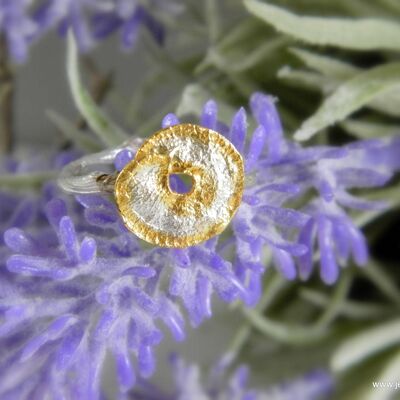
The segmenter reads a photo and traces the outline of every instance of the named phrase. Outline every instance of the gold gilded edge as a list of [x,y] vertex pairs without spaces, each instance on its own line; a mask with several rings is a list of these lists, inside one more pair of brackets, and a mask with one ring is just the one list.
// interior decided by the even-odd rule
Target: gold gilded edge
[[[195,245],[205,241],[222,232],[229,224],[241,203],[244,187],[244,166],[243,159],[241,155],[230,141],[217,132],[194,124],[178,124],[158,131],[144,142],[138,150],[134,160],[128,163],[118,175],[115,184],[114,195],[118,209],[124,222],[128,229],[140,238],[148,242],[161,247],[176,248],[183,248]],[[181,136],[185,137],[190,136],[195,138],[206,144],[211,141],[217,145],[223,150],[223,154],[231,158],[231,161],[238,167],[238,171],[235,177],[235,188],[234,193],[229,200],[227,206],[230,216],[229,221],[224,221],[217,223],[206,231],[187,236],[180,237],[154,230],[141,220],[129,207],[129,193],[127,193],[128,183],[131,177],[131,172],[140,166],[140,161],[148,152],[160,139],[171,137]]]

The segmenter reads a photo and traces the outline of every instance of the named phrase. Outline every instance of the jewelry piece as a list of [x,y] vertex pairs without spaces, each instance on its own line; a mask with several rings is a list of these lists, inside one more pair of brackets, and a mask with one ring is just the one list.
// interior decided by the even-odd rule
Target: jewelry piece
[[[114,191],[114,197],[123,220],[127,228],[143,240],[162,247],[182,248],[200,243],[222,232],[229,223],[240,204],[244,185],[244,167],[241,155],[229,141],[215,131],[192,124],[179,124],[161,130],[142,143],[138,149],[140,142],[130,142],[117,149],[85,157],[67,166],[59,180],[60,187],[70,192],[88,193]],[[82,171],[95,164],[111,164],[119,151],[124,148],[130,149],[137,154],[134,159],[126,165],[118,175],[96,172],[81,176]],[[178,193],[172,190],[170,184],[170,175],[183,174],[191,178],[192,186],[187,193]]]

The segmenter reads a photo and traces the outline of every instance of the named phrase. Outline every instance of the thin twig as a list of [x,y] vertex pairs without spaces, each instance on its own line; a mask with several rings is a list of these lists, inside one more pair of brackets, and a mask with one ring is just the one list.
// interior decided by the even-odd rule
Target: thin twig
[[13,114],[14,92],[14,76],[9,61],[6,37],[2,34],[0,37],[0,154],[4,154],[8,153],[12,150],[13,140]]

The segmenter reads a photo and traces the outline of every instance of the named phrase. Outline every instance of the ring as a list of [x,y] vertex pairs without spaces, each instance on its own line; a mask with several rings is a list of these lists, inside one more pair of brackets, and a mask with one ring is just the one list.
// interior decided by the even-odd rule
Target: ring
[[[222,232],[230,222],[241,202],[244,185],[244,167],[242,158],[231,142],[215,131],[194,124],[177,124],[161,130],[146,140],[138,139],[125,143],[115,149],[83,157],[66,166],[62,172],[58,181],[61,188],[70,193],[86,193],[113,192],[116,204],[126,227],[138,237],[152,244],[163,247],[182,248],[200,243]],[[125,149],[130,150],[136,156],[118,172],[87,172],[91,167],[101,165],[111,167],[118,153]],[[187,179],[186,186],[182,180],[185,175]]]

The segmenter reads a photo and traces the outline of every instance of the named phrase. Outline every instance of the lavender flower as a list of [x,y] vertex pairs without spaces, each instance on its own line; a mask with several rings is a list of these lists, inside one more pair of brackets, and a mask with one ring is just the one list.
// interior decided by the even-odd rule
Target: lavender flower
[[[22,254],[12,256],[8,262],[8,270],[30,277],[25,279],[26,287],[22,287],[18,297],[18,304],[4,302],[6,322],[2,326],[2,333],[12,338],[22,330],[32,336],[23,346],[3,358],[3,382],[16,373],[9,361],[19,359],[29,368],[30,363],[35,366],[29,385],[19,386],[19,398],[31,398],[38,390],[56,395],[52,382],[58,381],[57,390],[72,398],[97,398],[99,394],[99,376],[107,348],[111,349],[116,359],[121,390],[126,390],[133,385],[135,377],[128,354],[130,350],[137,354],[139,367],[142,376],[149,376],[154,370],[152,347],[160,342],[162,334],[156,325],[157,320],[163,320],[178,341],[184,337],[182,316],[176,304],[159,289],[162,269],[169,264],[163,251],[142,252],[134,239],[122,234],[118,237],[110,237],[106,232],[112,230],[116,221],[112,218],[113,211],[106,202],[101,205],[101,198],[81,199],[83,204],[98,205],[87,217],[95,223],[101,221],[107,225],[102,229],[92,229],[92,237],[80,236],[90,229],[73,225],[72,218],[66,215],[66,203],[59,199],[53,199],[46,207],[47,216],[56,231],[58,239],[49,231],[42,232],[40,241],[15,228],[7,231],[5,241],[14,251]],[[4,398],[15,396],[15,392],[5,390],[3,385],[1,393]],[[80,374],[83,385],[70,378],[71,373]],[[38,368],[38,359],[46,359],[44,368]],[[108,257],[96,257],[97,250]],[[97,230],[103,234],[96,242]],[[50,303],[44,293],[52,298]],[[79,236],[78,229],[83,231]],[[39,389],[38,382],[43,386]]]
[[[38,223],[38,217],[40,220],[40,197],[32,192],[3,190],[0,193],[0,252],[4,250],[4,233],[7,229],[14,228],[23,228],[28,227],[34,223]],[[55,157],[51,156],[47,159],[40,156],[32,157],[28,157],[28,161],[18,161],[12,158],[7,158],[0,163],[0,175],[16,175],[46,171],[54,168],[58,169],[71,161],[77,156],[75,152],[64,152]],[[3,264],[5,260],[4,254],[0,254],[0,262]],[[44,191],[45,202],[48,190]]]
[[26,60],[30,39],[38,27],[29,15],[29,8],[32,3],[32,0],[0,0],[0,34],[5,36],[8,49],[13,59],[18,62],[22,62]]
[[[299,274],[302,279],[308,278],[312,270],[315,241],[320,248],[321,278],[328,284],[335,283],[339,273],[338,265],[346,265],[351,255],[358,266],[366,263],[368,254],[364,236],[346,213],[344,209],[371,210],[385,208],[387,203],[365,201],[348,192],[352,189],[378,187],[384,185],[400,167],[396,156],[400,148],[400,141],[396,138],[357,142],[340,148],[321,146],[305,148],[284,138],[278,115],[272,97],[257,93],[251,97],[251,108],[258,125],[249,142],[247,152],[244,152],[248,181],[242,204],[232,224],[235,238],[236,258],[235,266],[243,280],[247,279],[253,287],[253,301],[257,300],[255,293],[259,289],[258,278],[262,269],[262,252],[265,244],[269,246],[276,267],[288,279],[293,279]],[[241,110],[234,116],[230,130],[225,133],[242,152],[245,145],[246,128],[245,111]],[[298,210],[288,208],[295,200],[305,205]]]
[[132,47],[136,39],[139,27],[142,25],[148,28],[153,35],[158,41],[162,41],[164,35],[162,25],[143,7],[137,4],[136,0],[104,0],[100,1],[92,0],[69,0],[62,2],[55,0],[49,0],[35,13],[35,18],[41,28],[42,32],[55,25],[59,25],[60,32],[65,32],[70,27],[74,33],[78,44],[82,51],[87,51],[93,46],[95,42],[102,39],[117,30],[121,31],[121,42],[124,48],[128,49]]
[[130,400],[184,400],[188,399],[205,400],[313,400],[328,398],[332,392],[333,386],[333,379],[328,373],[322,370],[317,370],[291,381],[262,390],[248,389],[249,371],[246,366],[240,366],[229,375],[232,358],[227,356],[214,366],[207,377],[203,378],[199,366],[194,364],[188,364],[179,357],[175,355],[170,358],[175,386],[174,392],[167,394],[156,387],[146,382],[139,383],[137,387],[130,396]]
[[81,51],[88,51],[97,43],[116,31],[120,32],[122,48],[126,50],[131,49],[135,44],[140,26],[145,27],[160,44],[164,40],[164,28],[157,18],[153,16],[152,9],[157,8],[174,16],[182,11],[182,7],[171,1],[151,0],[146,8],[134,0],[49,0],[38,2],[31,0],[1,0],[0,5],[0,33],[5,34],[10,55],[15,62],[21,63],[26,60],[30,44],[46,33],[53,27],[57,27],[60,33],[64,34],[69,28],[73,31]]
[[80,207],[72,198],[61,199],[49,186],[43,194],[48,202],[40,210],[47,216],[48,224],[44,225],[39,220],[28,229],[9,228],[4,235],[5,242],[14,254],[7,261],[7,278],[2,289],[1,308],[3,322],[0,328],[1,363],[0,397],[5,399],[47,397],[100,398],[100,374],[108,349],[115,356],[121,394],[132,387],[136,379],[130,355],[135,353],[140,377],[149,377],[156,367],[152,348],[162,340],[163,335],[159,327],[160,322],[167,326],[176,340],[184,339],[184,318],[179,302],[180,298],[194,326],[211,315],[210,300],[214,291],[226,301],[231,301],[247,292],[234,274],[231,264],[220,257],[215,250],[215,240],[183,251],[154,248],[147,251],[142,249],[138,241],[123,225],[114,204],[99,196],[79,196]]
[[[245,160],[247,179],[243,201],[232,223],[232,235],[226,239],[216,237],[198,246],[182,249],[144,248],[137,238],[125,229],[114,202],[104,196],[82,195],[74,199],[58,192],[50,183],[36,202],[38,208],[37,217],[28,224],[13,224],[5,231],[4,240],[10,251],[4,278],[1,282],[0,371],[0,395],[1,399],[30,398],[74,398],[97,399],[101,397],[100,375],[107,351],[111,352],[115,358],[121,396],[128,392],[138,377],[148,378],[155,369],[154,347],[162,341],[162,324],[168,328],[177,341],[185,338],[185,308],[193,327],[212,315],[211,304],[212,294],[216,293],[223,301],[241,300],[249,305],[255,304],[261,292],[261,277],[266,267],[262,257],[265,248],[271,252],[275,267],[290,280],[299,275],[305,279],[311,272],[315,240],[321,251],[321,278],[328,283],[334,282],[338,273],[338,264],[347,262],[352,252],[354,260],[362,265],[367,255],[364,237],[344,210],[351,208],[371,209],[384,206],[355,198],[348,191],[352,188],[382,186],[399,166],[395,154],[400,144],[398,139],[361,142],[340,148],[328,147],[303,148],[283,137],[280,121],[272,98],[258,93],[251,98],[251,108],[258,125],[247,142],[246,112],[241,108],[234,117],[230,128],[218,121],[216,102],[210,101],[204,107],[200,124],[223,133],[242,153]],[[120,170],[133,155],[125,151],[119,154],[114,162]],[[163,127],[178,123],[177,117],[171,114],[163,119]],[[298,210],[291,208],[295,201],[304,205]],[[138,365],[135,370],[131,356],[135,356]],[[177,188],[183,183],[176,181]]]

